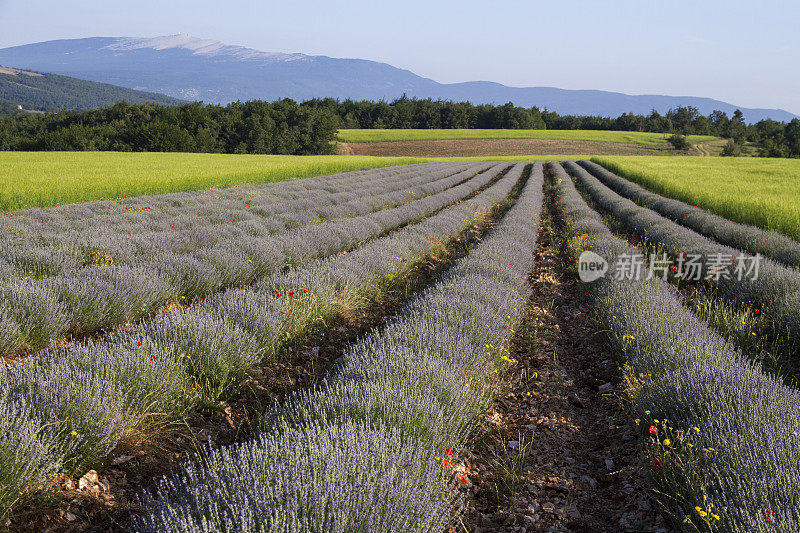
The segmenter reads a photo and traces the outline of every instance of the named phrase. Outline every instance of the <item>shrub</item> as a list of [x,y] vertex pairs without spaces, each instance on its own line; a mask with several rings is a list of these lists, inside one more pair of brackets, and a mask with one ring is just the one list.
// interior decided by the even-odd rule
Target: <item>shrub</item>
[[674,149],[683,151],[688,150],[691,146],[687,138],[683,135],[677,133],[670,136],[667,140],[672,145]]
[[732,139],[730,139],[725,146],[722,151],[721,155],[725,157],[737,157],[741,155],[741,146]]

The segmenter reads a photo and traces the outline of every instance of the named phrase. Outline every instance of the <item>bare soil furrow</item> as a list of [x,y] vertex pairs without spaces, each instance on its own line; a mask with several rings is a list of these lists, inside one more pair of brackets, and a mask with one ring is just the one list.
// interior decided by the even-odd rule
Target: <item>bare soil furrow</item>
[[603,532],[671,530],[651,499],[651,490],[638,455],[638,446],[634,431],[625,416],[617,393],[618,369],[595,330],[581,285],[569,270],[568,259],[561,246],[561,228],[549,205],[539,236],[535,269],[530,278],[532,293],[527,305],[524,322],[516,333],[512,353],[519,362],[517,370],[509,379],[508,393],[496,401],[493,410],[486,416],[484,433],[480,435],[467,466],[471,485],[464,531],[586,531]]

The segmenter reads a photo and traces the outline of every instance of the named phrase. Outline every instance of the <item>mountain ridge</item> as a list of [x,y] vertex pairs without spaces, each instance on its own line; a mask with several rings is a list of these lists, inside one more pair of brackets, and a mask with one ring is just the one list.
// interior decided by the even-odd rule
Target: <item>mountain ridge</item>
[[139,91],[124,87],[55,74],[0,66],[0,102],[4,102],[2,115],[21,114],[25,112],[56,111],[63,109],[82,111],[109,106],[122,100],[135,104],[150,102],[166,105],[177,105],[185,102],[163,94]]
[[590,89],[572,90],[549,87],[509,87],[489,80],[444,84],[383,62],[263,51],[182,34],[177,35],[147,38],[131,37],[97,37],[55,40],[0,49],[0,64],[63,75],[181,98],[223,104],[238,100],[273,100],[288,97],[299,101],[324,97],[359,100],[390,100],[403,96],[495,104],[510,102],[520,106],[546,108],[561,114],[615,116],[627,113],[649,114],[653,108],[662,113],[681,105],[697,107],[704,116],[718,109],[730,115],[737,109],[741,109],[748,123],[766,118],[787,122],[797,116],[783,109],[748,108],[705,97],[656,95],[635,95]]

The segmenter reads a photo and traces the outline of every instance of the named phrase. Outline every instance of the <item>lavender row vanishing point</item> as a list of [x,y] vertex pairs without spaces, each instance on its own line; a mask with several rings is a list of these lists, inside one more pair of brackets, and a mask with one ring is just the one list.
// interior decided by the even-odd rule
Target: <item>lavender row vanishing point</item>
[[169,300],[190,301],[228,287],[241,286],[265,277],[287,265],[298,265],[313,259],[346,250],[468,196],[496,177],[508,164],[497,164],[490,167],[472,168],[434,180],[431,185],[420,185],[412,190],[419,194],[430,193],[391,208],[308,226],[302,226],[274,236],[231,239],[224,244],[181,255],[179,248],[134,265],[108,266],[67,271],[36,283],[25,281],[8,281],[0,286],[0,356],[12,355],[23,349],[34,351],[47,347],[52,341],[68,336],[112,329],[126,322],[132,322],[152,314]]
[[[579,181],[599,206],[623,222],[626,226],[652,243],[661,246],[669,253],[699,256],[707,267],[715,255],[721,254],[736,258],[741,252],[736,249],[722,245],[696,232],[659,215],[652,210],[644,208],[614,192],[582,167],[573,162],[565,162],[565,166]],[[800,342],[800,271],[763,257],[760,262],[758,276],[754,279],[747,276],[741,278],[734,276],[713,281],[719,295],[735,302],[756,305],[796,342]]]
[[766,230],[753,226],[735,223],[728,219],[715,215],[707,210],[656,194],[637,184],[619,176],[591,161],[583,160],[577,162],[606,185],[619,194],[635,202],[641,206],[650,209],[671,220],[723,244],[754,254],[761,254],[789,266],[800,267],[800,243],[778,232]]
[[531,271],[542,198],[542,165],[537,163],[517,202],[482,243],[454,265],[439,281],[405,305],[391,323],[352,346],[320,386],[294,394],[284,405],[269,415],[256,439],[230,448],[205,450],[203,463],[194,463],[159,483],[157,494],[144,502],[150,513],[139,523],[139,531],[222,532],[313,531],[325,532],[364,531],[444,531],[462,504],[449,456],[467,444],[480,412],[489,406],[500,382],[497,375],[513,364],[507,352],[514,325],[519,321],[527,293],[527,274]]
[[[208,298],[203,306],[192,306],[179,313],[159,316],[130,331],[107,339],[76,344],[63,349],[53,349],[13,365],[0,381],[0,391],[14,391],[4,397],[4,410],[21,418],[12,422],[18,427],[32,427],[34,432],[0,434],[0,480],[5,472],[10,480],[18,472],[28,472],[28,476],[0,486],[0,503],[9,507],[23,491],[48,481],[54,470],[65,471],[89,467],[112,451],[118,442],[141,431],[142,424],[155,424],[146,430],[156,431],[158,418],[179,417],[202,401],[214,401],[239,383],[245,370],[273,355],[274,349],[296,314],[320,311],[344,299],[359,299],[366,288],[390,275],[397,264],[409,260],[431,247],[431,239],[440,240],[457,234],[470,220],[507,197],[521,177],[524,165],[516,165],[486,190],[469,199],[346,254],[311,262],[305,268],[280,274],[246,289],[230,290]],[[481,175],[485,184],[494,180],[495,173]],[[436,206],[429,205],[415,216],[423,216]],[[449,203],[463,196],[462,192],[454,191]],[[303,297],[289,296],[294,290]],[[295,314],[286,312],[289,305]]]
[[[800,432],[800,393],[760,368],[678,302],[675,289],[661,279],[622,281],[604,278],[589,285],[597,321],[637,385],[631,397],[632,417],[640,421],[643,436],[661,453],[651,466],[655,482],[671,479],[664,472],[684,472],[681,483],[658,486],[661,492],[672,495],[671,504],[698,528],[740,532],[795,532],[800,530],[800,448],[797,443]],[[571,233],[571,243],[576,253],[589,249],[613,261],[615,255],[636,251],[625,241],[613,236],[598,214],[588,207],[561,166],[553,164],[558,206]],[[652,423],[657,436],[647,430]]]
[[110,264],[128,264],[151,260],[166,253],[190,254],[202,248],[209,249],[220,243],[235,242],[270,235],[305,224],[363,214],[403,203],[425,192],[414,188],[421,186],[429,187],[436,181],[470,169],[477,172],[487,168],[486,164],[439,163],[396,167],[260,185],[127,198],[117,202],[100,201],[49,208],[33,208],[0,215],[0,233],[5,237],[0,244],[0,277],[41,279],[64,271]]

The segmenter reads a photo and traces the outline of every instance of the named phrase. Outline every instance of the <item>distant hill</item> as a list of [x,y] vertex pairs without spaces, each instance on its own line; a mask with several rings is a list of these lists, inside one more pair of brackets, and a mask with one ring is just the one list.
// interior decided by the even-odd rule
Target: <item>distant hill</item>
[[60,75],[36,72],[4,67],[0,67],[0,115],[10,115],[33,111],[55,111],[63,109],[84,111],[112,105],[117,102],[124,100],[130,103],[154,102],[165,105],[177,105],[185,102],[176,98],[160,94],[139,91],[123,87]]
[[511,102],[520,106],[545,108],[563,114],[617,116],[625,113],[648,114],[653,108],[662,113],[679,106],[694,106],[705,116],[718,109],[731,115],[738,107],[750,123],[766,118],[785,121],[795,118],[794,114],[778,109],[749,109],[713,99],[687,96],[633,95],[595,90],[567,90],[549,87],[516,88],[485,81],[443,84],[384,63],[364,60],[265,52],[180,34],[171,36],[150,38],[104,37],[51,41],[0,49],[0,64],[62,74],[84,79],[166,94],[179,98],[216,103],[255,99],[272,100],[288,97],[300,101],[316,97],[348,98],[369,100],[392,99],[402,96],[497,104]]

